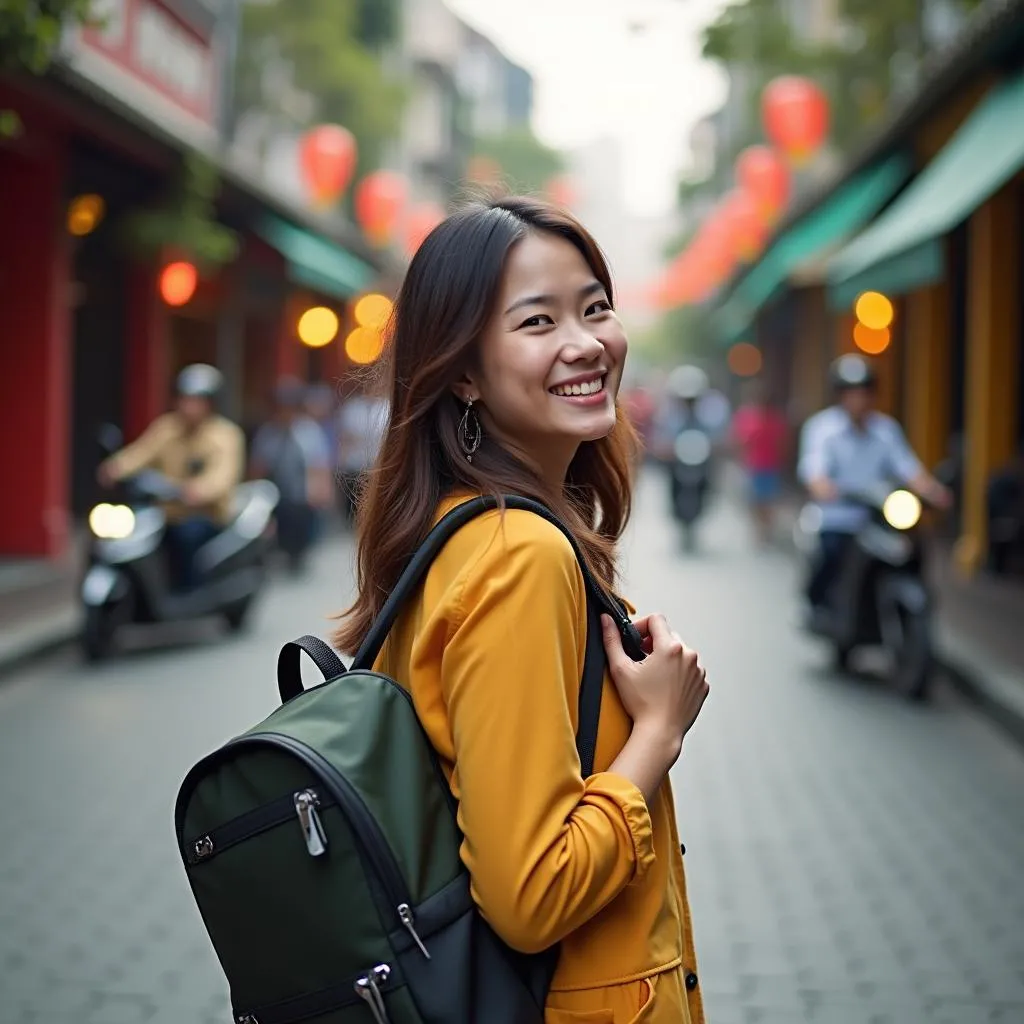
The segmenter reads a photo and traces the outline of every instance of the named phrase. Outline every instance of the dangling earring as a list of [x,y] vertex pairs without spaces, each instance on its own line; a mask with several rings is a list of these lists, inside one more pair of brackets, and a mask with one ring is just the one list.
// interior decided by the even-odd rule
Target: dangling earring
[[482,441],[482,428],[477,414],[473,408],[474,400],[469,398],[458,429],[459,442],[468,462],[472,463],[474,453],[477,451]]

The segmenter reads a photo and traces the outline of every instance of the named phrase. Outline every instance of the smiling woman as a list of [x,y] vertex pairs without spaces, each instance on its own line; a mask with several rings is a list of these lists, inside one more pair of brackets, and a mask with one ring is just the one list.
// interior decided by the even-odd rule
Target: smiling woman
[[[659,615],[636,621],[648,657],[638,664],[625,655],[618,630],[607,619],[602,643],[607,665],[592,773],[583,774],[575,736],[584,660],[595,656],[589,632],[587,588],[571,542],[558,527],[530,511],[505,509],[470,520],[441,550],[397,621],[373,668],[405,686],[451,786],[464,839],[461,850],[479,912],[508,948],[508,956],[558,950],[558,963],[543,1012],[545,1023],[686,1024],[703,1020],[673,801],[667,774],[708,693],[703,668]],[[445,221],[428,236],[413,259],[395,307],[387,364],[392,417],[358,517],[358,597],[335,638],[342,651],[357,649],[413,552],[440,517],[474,496],[515,494],[542,502],[564,523],[593,575],[607,591],[615,585],[616,547],[630,510],[633,434],[615,404],[627,351],[627,339],[615,311],[610,273],[596,243],[573,217],[543,202],[512,198],[470,207]]]

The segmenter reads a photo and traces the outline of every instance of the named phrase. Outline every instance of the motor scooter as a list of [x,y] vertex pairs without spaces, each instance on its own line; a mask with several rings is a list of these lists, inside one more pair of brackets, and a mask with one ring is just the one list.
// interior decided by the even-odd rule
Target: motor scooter
[[[167,521],[158,503],[178,498],[179,487],[160,473],[145,470],[121,484],[123,502],[96,504],[88,516],[91,537],[87,566],[80,593],[83,610],[81,644],[85,657],[92,662],[108,657],[121,630],[134,624],[192,621],[219,614],[233,632],[241,630],[266,578],[265,561],[273,539],[273,514],[279,499],[278,487],[265,479],[245,483],[237,487],[231,521],[196,553],[195,564],[201,581],[196,588],[183,592],[173,589],[170,560],[165,545]],[[107,429],[105,448],[117,449]]]
[[[847,671],[853,651],[863,647],[882,647],[888,655],[891,682],[907,699],[920,700],[927,696],[933,664],[932,626],[934,601],[924,576],[925,548],[921,525],[922,501],[911,492],[882,483],[877,487],[842,496],[868,509],[870,514],[863,526],[849,537],[833,587],[826,615],[813,623],[812,631],[832,642],[836,666]],[[817,505],[809,504],[801,511],[797,526],[797,543],[808,559],[810,571],[820,551],[819,534],[822,514]]]
[[712,444],[707,434],[700,429],[688,428],[681,431],[674,442],[671,460],[671,487],[673,515],[681,527],[683,544],[687,551],[696,547],[696,524],[703,512],[711,478]]

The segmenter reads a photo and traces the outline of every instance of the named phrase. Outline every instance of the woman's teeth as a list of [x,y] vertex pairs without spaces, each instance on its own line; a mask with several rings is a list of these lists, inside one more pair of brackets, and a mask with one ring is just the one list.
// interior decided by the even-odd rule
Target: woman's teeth
[[580,396],[593,394],[602,390],[604,385],[604,378],[601,378],[587,383],[559,386],[551,389],[551,392],[557,396]]

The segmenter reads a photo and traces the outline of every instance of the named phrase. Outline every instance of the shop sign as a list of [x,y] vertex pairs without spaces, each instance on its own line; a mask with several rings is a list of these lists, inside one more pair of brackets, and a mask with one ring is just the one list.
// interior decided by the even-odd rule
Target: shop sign
[[[181,110],[210,125],[215,122],[217,83],[215,53],[209,42],[198,35],[158,0],[97,0],[94,6],[99,24],[81,29],[78,49],[82,56],[89,56],[88,67],[95,63],[91,58],[99,56],[123,76],[127,75],[137,83],[157,92],[162,100],[169,101]],[[151,114],[144,96],[134,92],[117,97]]]

